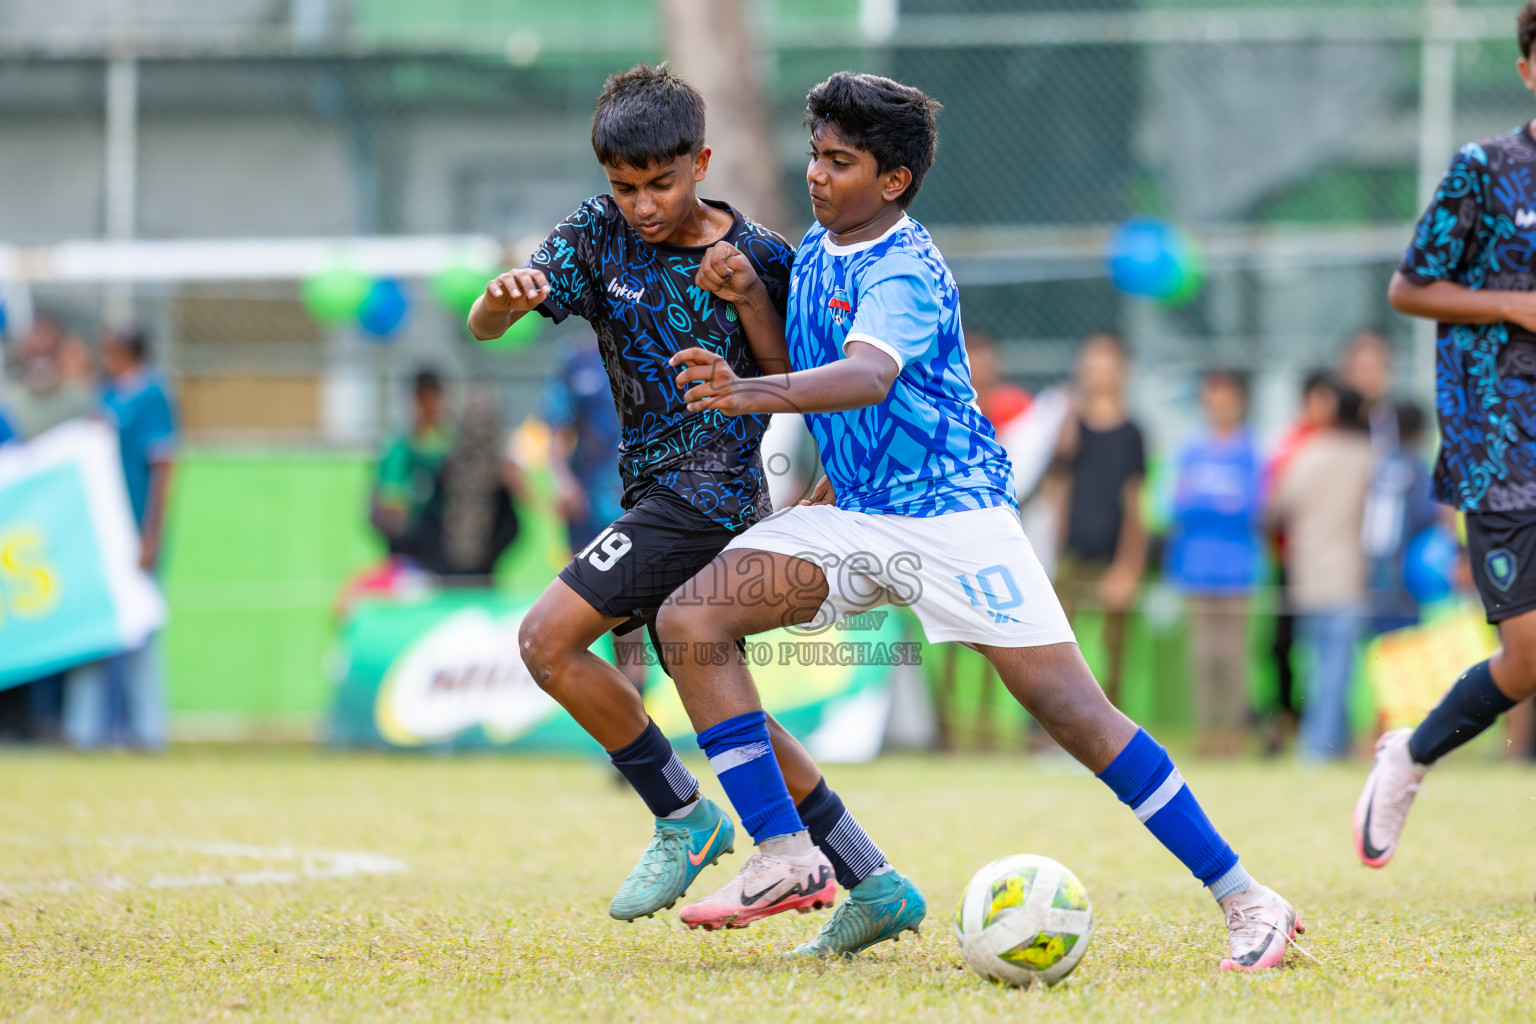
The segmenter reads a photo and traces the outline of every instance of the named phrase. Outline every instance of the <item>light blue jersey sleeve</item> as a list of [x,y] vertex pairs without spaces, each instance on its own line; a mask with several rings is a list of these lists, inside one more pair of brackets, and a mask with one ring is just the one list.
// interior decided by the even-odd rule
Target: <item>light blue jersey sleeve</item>
[[932,271],[924,262],[905,252],[895,251],[882,257],[860,274],[856,312],[843,346],[855,341],[865,342],[887,353],[901,368],[928,352],[935,344],[942,311]]

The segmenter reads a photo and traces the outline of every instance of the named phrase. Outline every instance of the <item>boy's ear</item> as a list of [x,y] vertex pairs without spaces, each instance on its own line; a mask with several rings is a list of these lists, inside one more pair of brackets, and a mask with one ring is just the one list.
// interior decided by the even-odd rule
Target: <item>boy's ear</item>
[[706,146],[700,149],[694,157],[694,179],[696,183],[704,180],[707,174],[707,170],[711,154],[710,148]]
[[888,202],[896,202],[910,185],[912,180],[912,174],[906,166],[901,166],[885,175],[885,180],[881,193],[882,199]]

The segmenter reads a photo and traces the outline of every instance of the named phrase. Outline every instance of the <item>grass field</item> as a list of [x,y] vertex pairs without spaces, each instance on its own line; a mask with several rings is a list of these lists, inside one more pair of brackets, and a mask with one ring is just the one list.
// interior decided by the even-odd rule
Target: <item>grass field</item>
[[[896,759],[831,772],[831,780],[896,862],[928,891],[931,918],[919,941],[881,946],[850,963],[786,964],[781,952],[814,932],[824,914],[773,919],[742,932],[691,934],[669,915],[627,926],[606,919],[606,900],[646,842],[649,824],[633,799],[594,766],[582,762],[376,758],[293,751],[189,751],[155,759],[0,752],[0,1020],[226,1020],[969,1021],[993,1017],[1037,1021],[1332,1021],[1531,1020],[1536,949],[1536,772],[1465,758],[1438,771],[1416,810],[1398,861],[1379,874],[1356,865],[1347,820],[1364,771],[1360,766],[1302,774],[1287,765],[1184,763],[1185,774],[1255,873],[1298,903],[1320,966],[1291,953],[1291,968],[1257,977],[1219,974],[1225,932],[1212,902],[1092,777],[1053,773],[1018,759]],[[1067,862],[1089,887],[1099,927],[1078,971],[1056,990],[1023,992],[994,988],[963,970],[949,926],[962,886],[981,863],[1011,852],[1039,852]],[[696,884],[695,896],[724,881],[744,856],[741,849]]]

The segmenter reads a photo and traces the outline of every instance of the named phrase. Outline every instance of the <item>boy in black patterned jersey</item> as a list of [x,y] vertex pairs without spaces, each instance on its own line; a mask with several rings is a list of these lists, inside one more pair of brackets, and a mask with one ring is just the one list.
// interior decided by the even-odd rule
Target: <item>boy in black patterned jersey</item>
[[[1477,737],[1515,704],[1536,694],[1536,137],[1534,120],[1506,134],[1464,145],[1453,158],[1389,286],[1388,298],[1395,311],[1437,321],[1436,403],[1442,441],[1434,476],[1435,498],[1464,513],[1470,569],[1489,622],[1497,626],[1501,647],[1493,656],[1465,670],[1417,728],[1392,730],[1380,738],[1374,765],[1356,805],[1352,824],[1357,855],[1367,867],[1382,868],[1393,858],[1411,805],[1426,773],[1439,758]],[[1536,2],[1527,2],[1517,14],[1518,73],[1526,89],[1536,93]]]
[[[553,230],[525,265],[492,279],[468,316],[469,329],[480,340],[499,337],[520,317],[534,311],[558,323],[572,314],[587,320],[596,332],[620,420],[619,460],[626,513],[575,556],[522,621],[520,651],[533,677],[599,742],[657,819],[652,843],[609,906],[614,919],[633,920],[673,905],[701,870],[732,849],[735,827],[713,802],[699,795],[697,782],[645,711],[639,695],[617,670],[587,650],[603,633],[652,624],[661,601],[706,566],[731,539],[769,512],[759,448],[766,417],[728,417],[716,411],[689,411],[668,361],[678,351],[699,346],[722,355],[742,377],[789,370],[783,320],[793,251],[783,238],[722,203],[697,198],[711,155],[704,145],[705,105],[695,89],[665,69],[642,65],[608,80],[594,116],[591,141],[612,190],[588,200]],[[836,887],[829,861],[814,850],[806,864],[814,884],[800,898],[806,909],[831,903]],[[776,723],[770,739],[777,756],[807,756]]]

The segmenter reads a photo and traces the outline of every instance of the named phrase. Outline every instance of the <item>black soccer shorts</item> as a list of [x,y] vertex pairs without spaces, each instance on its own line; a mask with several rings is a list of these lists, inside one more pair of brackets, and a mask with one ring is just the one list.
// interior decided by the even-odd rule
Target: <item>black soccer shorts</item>
[[653,626],[657,610],[669,596],[706,566],[738,534],[709,519],[669,489],[657,484],[638,500],[635,505],[574,556],[558,577],[603,615],[628,620],[613,631],[622,635],[642,625]]
[[1495,624],[1536,609],[1536,511],[1469,513],[1465,516],[1468,554],[1472,575],[1486,612],[1488,622]]

